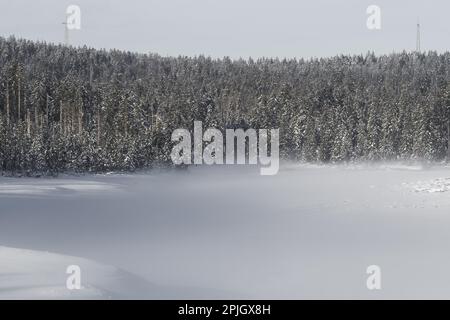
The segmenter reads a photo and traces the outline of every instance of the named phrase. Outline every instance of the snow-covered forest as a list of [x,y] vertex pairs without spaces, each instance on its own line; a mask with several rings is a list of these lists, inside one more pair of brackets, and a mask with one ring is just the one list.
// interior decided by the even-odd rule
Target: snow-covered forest
[[402,53],[380,56],[372,54],[304,60],[270,59],[247,60],[215,59],[204,57],[163,57],[158,55],[68,47],[11,38],[0,38],[0,165],[2,172],[24,174],[66,172],[99,172],[109,170],[131,170],[159,165],[170,165],[171,133],[175,128],[192,128],[194,121],[203,121],[204,126],[220,128],[280,128],[280,150],[282,158],[294,160],[336,162],[355,160],[386,160],[409,159],[443,160],[449,157],[450,81],[450,53]]

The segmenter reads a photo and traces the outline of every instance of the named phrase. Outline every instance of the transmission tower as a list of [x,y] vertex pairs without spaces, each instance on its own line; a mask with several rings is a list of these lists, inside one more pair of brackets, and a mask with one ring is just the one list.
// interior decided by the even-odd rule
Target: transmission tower
[[62,23],[64,26],[64,42],[66,46],[69,46],[69,30],[67,21]]
[[417,25],[417,33],[416,46],[416,50],[419,54],[421,51],[421,41],[420,26],[420,22],[418,18]]

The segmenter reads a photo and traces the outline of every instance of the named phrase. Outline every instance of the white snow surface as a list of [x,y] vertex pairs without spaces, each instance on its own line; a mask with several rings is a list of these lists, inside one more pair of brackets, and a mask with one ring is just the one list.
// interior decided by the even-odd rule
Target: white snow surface
[[[193,167],[185,171],[176,171],[121,175],[115,174],[52,178],[0,178],[0,247],[0,299],[120,299],[124,298],[221,299],[351,299],[450,299],[450,197],[449,186],[450,168],[443,166],[426,166],[397,164],[332,166],[291,164],[283,166],[277,176],[260,176],[258,168],[249,166]],[[83,290],[71,292],[65,288],[67,265],[81,265]],[[368,290],[366,286],[368,265],[379,265],[382,271],[382,290]]]
[[[84,299],[107,298],[111,296],[105,289],[120,277],[120,272],[116,268],[100,265],[83,259],[37,251],[16,249],[4,247],[0,247],[0,257],[1,259],[0,270],[1,279],[0,284],[0,299],[54,299],[75,298]],[[82,290],[68,290],[66,286],[66,279],[67,275],[63,272],[71,265],[75,265],[79,266],[84,270],[89,273],[89,277],[95,278],[95,284],[89,284],[83,287]]]
[[[0,300],[4,299],[11,300],[20,299],[24,300],[31,299],[41,300],[46,299],[81,299],[85,300],[90,299],[100,300],[109,299],[132,299],[164,297],[166,293],[163,289],[148,283],[145,279],[139,278],[129,273],[112,266],[100,264],[86,259],[40,251],[20,249],[5,247],[0,247]],[[69,266],[78,266],[81,271],[82,287],[78,289],[69,289],[66,284],[69,276],[67,272]]]

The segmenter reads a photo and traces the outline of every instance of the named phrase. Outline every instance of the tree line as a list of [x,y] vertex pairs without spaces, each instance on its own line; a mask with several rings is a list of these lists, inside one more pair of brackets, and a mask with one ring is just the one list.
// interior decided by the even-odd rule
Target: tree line
[[297,161],[326,162],[413,159],[436,161],[450,159],[450,53],[396,53],[378,56],[372,54],[305,59],[215,59],[208,57],[163,57],[156,54],[142,54],[113,50],[97,50],[85,47],[78,48],[12,38],[0,38],[0,169],[3,173],[24,174],[55,174],[59,172],[102,172],[112,170],[131,170],[171,165],[171,132],[178,128],[193,128],[194,121],[202,121],[205,127],[225,128],[280,128],[280,154],[283,158]]

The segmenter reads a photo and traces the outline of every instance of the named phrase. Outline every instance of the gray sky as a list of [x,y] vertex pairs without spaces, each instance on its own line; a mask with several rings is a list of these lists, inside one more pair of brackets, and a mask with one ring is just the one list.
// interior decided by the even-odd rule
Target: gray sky
[[[0,36],[13,36],[57,42],[64,42],[64,27],[61,23],[65,18],[66,7],[72,3],[81,7],[81,29],[70,33],[71,44],[78,45],[86,44],[98,48],[116,48],[145,53],[153,52],[165,55],[209,55],[216,57],[230,56],[234,58],[245,57],[319,57],[347,53],[363,53],[370,51],[381,53],[415,49],[417,16],[420,16],[422,28],[422,49],[442,51],[449,50],[450,20],[450,0],[252,0],[76,0],[0,0]],[[371,3],[381,7],[381,30],[369,30],[366,26],[367,15],[366,10]]]

